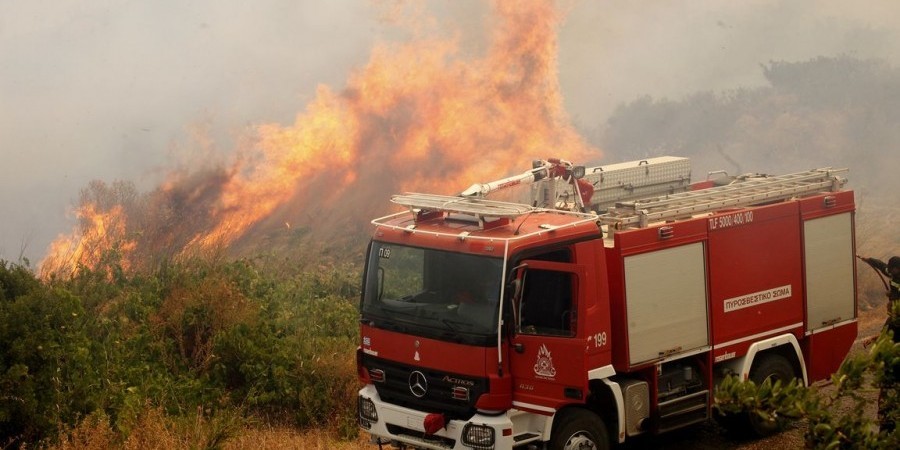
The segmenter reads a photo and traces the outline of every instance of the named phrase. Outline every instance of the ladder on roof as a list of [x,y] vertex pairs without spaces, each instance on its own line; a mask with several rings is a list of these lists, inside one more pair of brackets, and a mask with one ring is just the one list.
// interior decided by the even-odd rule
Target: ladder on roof
[[414,215],[416,222],[442,217],[444,213],[456,213],[475,216],[481,229],[507,224],[513,219],[537,210],[538,209],[524,204],[488,200],[481,197],[469,197],[416,193],[407,193],[405,194],[392,196],[391,201],[396,204],[408,207]]
[[724,208],[757,205],[827,191],[839,191],[847,180],[837,175],[849,169],[841,169],[824,168],[778,176],[766,176],[758,178],[752,178],[727,185],[619,203],[598,217],[600,223],[609,226],[611,230],[633,227],[643,228],[654,222],[679,219]]

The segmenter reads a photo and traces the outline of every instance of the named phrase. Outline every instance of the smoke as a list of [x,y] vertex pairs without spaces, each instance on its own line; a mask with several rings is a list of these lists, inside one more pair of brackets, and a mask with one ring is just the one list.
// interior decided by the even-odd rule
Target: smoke
[[581,2],[574,5],[560,34],[560,78],[568,109],[578,123],[589,127],[604,121],[619,104],[647,95],[675,100],[699,91],[723,91],[765,85],[760,65],[775,61],[804,61],[820,56],[850,55],[861,59],[882,58],[900,65],[900,3],[880,0],[864,0],[859,2],[798,0],[756,0],[736,2],[675,0],[652,0],[639,2]]
[[186,3],[177,1],[137,2],[106,1],[82,3],[1,2],[0,7],[0,110],[0,258],[17,259],[24,246],[24,256],[37,261],[55,236],[71,227],[80,190],[92,179],[133,181],[142,189],[151,189],[166,177],[172,160],[181,161],[185,152],[197,147],[190,140],[196,123],[207,129],[209,144],[219,155],[229,152],[246,128],[260,122],[289,122],[315,94],[316,84],[340,85],[354,66],[363,63],[380,28],[371,5],[357,2],[301,2],[272,0],[252,3],[208,1]]
[[[486,53],[490,37],[482,31],[493,24],[485,2],[376,3],[263,0],[256,2],[205,1],[185,3],[171,0],[125,3],[111,0],[82,3],[0,2],[0,146],[0,258],[38,260],[54,237],[71,229],[81,190],[93,179],[133,181],[139,191],[153,191],[172,174],[173,165],[193,166],[197,149],[204,148],[205,162],[218,158],[223,169],[248,132],[261,123],[290,124],[318,96],[317,85],[342,93],[351,74],[365,66],[376,41],[403,41],[415,35],[409,23],[428,30],[431,19],[444,31],[451,30],[460,56]],[[563,111],[588,131],[601,124],[617,106],[643,95],[678,98],[696,91],[733,89],[764,84],[760,65],[775,60],[806,60],[821,55],[851,54],[862,58],[879,56],[897,65],[900,32],[900,5],[882,1],[783,1],[717,2],[709,0],[625,3],[561,1],[557,67]],[[396,15],[394,8],[422,8],[422,15]]]
[[[471,182],[512,172],[524,162],[552,150],[565,149],[567,155],[582,160],[600,155],[588,147],[568,123],[556,77],[556,31],[559,15],[552,5],[541,0],[511,4],[497,2],[492,9],[493,22],[481,55],[464,55],[454,38],[445,38],[438,29],[413,27],[409,41],[377,43],[367,63],[349,76],[346,87],[339,92],[323,85],[291,126],[272,124],[255,126],[231,164],[204,174],[193,170],[174,172],[160,188],[145,196],[135,197],[127,187],[92,184],[80,199],[78,228],[74,234],[55,240],[41,272],[67,274],[82,266],[100,266],[111,251],[127,262],[126,268],[153,262],[160,254],[176,256],[230,249],[241,240],[258,241],[258,235],[288,236],[291,221],[312,228],[311,241],[333,241],[352,223],[364,223],[376,212],[387,212],[384,203],[390,193],[409,189],[453,193]],[[417,19],[403,23],[428,23],[419,11],[408,12]],[[262,222],[273,223],[286,227],[258,227]]]

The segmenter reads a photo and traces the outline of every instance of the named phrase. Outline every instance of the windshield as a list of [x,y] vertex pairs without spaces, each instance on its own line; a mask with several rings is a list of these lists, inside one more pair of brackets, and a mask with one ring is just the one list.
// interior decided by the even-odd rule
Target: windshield
[[488,341],[496,336],[502,268],[502,259],[376,242],[373,241],[368,259],[365,288],[361,308],[362,317],[376,326],[442,339],[468,342],[474,339]]

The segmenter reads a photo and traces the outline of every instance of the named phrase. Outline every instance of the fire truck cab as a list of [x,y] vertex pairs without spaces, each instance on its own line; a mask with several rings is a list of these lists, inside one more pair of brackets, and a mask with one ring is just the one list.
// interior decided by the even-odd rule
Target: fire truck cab
[[[706,183],[654,197],[617,202],[601,211],[575,212],[470,197],[406,194],[392,199],[409,210],[375,220],[363,281],[358,372],[364,385],[358,394],[359,424],[379,446],[389,443],[399,448],[466,449],[548,448],[553,449],[604,448],[638,434],[666,432],[711,418],[715,383],[729,373],[754,380],[799,378],[808,383],[828,377],[842,363],[857,333],[853,192],[841,190],[845,180],[829,168],[781,176],[755,177],[721,187]],[[769,432],[765,423],[746,423],[760,434]]]

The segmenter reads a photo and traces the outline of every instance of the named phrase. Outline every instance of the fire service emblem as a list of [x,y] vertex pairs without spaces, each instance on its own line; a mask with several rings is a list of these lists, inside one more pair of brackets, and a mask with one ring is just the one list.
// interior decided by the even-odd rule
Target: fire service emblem
[[540,377],[553,378],[556,374],[556,370],[553,364],[550,352],[547,348],[545,344],[542,344],[537,355],[537,360],[534,366],[534,373]]

